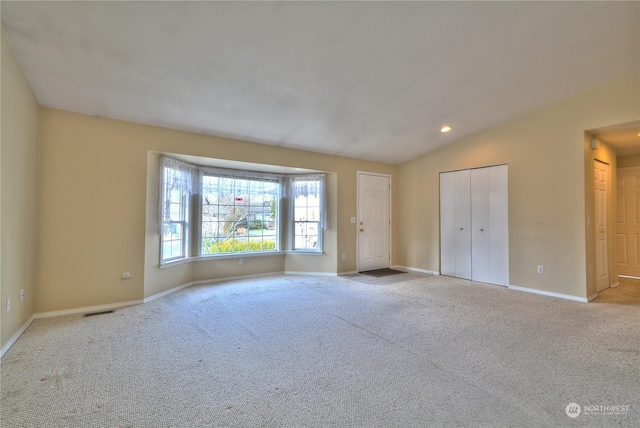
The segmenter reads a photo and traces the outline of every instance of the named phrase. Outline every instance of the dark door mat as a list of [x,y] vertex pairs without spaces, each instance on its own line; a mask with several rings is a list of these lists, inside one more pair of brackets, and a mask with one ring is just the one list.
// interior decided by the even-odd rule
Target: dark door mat
[[374,277],[383,277],[392,275],[403,274],[407,272],[392,269],[388,268],[383,268],[385,269],[380,269],[368,271],[358,272],[361,274]]

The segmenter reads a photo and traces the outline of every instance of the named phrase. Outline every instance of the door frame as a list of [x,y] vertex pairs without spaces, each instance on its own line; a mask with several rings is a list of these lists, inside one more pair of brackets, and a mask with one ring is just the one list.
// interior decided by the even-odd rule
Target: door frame
[[[611,203],[612,203],[612,187],[613,183],[612,176],[612,168],[610,163],[605,161],[601,160],[596,156],[593,162],[594,167],[597,164],[605,165],[607,169],[606,176],[605,195],[604,208],[606,235],[604,240],[605,244],[605,250],[606,282],[607,282],[606,286],[598,291],[598,270],[597,266],[598,260],[598,241],[596,232],[597,222],[596,222],[598,203],[597,198],[594,198],[594,206],[595,210],[593,219],[595,251],[594,255],[596,263],[595,272],[595,283],[596,293],[597,293],[611,287],[611,270],[609,252],[609,248],[610,239],[613,237],[610,225],[612,219],[611,219],[608,211]],[[596,178],[594,173],[594,191]]]
[[[615,168],[616,172],[616,178],[619,178],[619,173],[632,172],[640,171],[640,166],[634,166],[632,167]],[[638,276],[634,276],[622,275],[618,274],[618,278],[623,278],[640,279]],[[609,286],[612,288],[614,288],[620,285],[619,281],[617,281]],[[613,215],[617,217],[617,206],[613,206],[616,211]],[[616,254],[616,258],[615,262],[618,263],[619,258],[619,254]],[[616,228],[615,233],[617,236],[617,221],[614,228]],[[617,183],[615,189],[617,193]],[[611,283],[611,278],[610,281]]]
[[363,175],[370,175],[374,176],[387,177],[389,181],[389,221],[388,228],[389,250],[389,267],[392,266],[391,262],[393,257],[392,236],[392,231],[393,213],[392,209],[393,205],[392,200],[392,175],[388,174],[379,173],[357,170],[356,173],[356,186],[357,190],[356,209],[356,222],[355,226],[356,236],[356,271],[360,273],[360,242],[358,230],[359,226],[358,222],[361,217],[360,206],[361,191],[360,186],[360,177]]

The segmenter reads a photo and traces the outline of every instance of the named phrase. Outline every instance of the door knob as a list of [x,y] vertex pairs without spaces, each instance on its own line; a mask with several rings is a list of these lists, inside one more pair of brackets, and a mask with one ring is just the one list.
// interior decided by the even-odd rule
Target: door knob
[[362,220],[360,223],[361,227],[363,224]]
[[481,230],[479,231],[484,232],[484,229],[482,228],[479,229]]
[[462,227],[460,227],[461,232],[463,230],[465,229]]
[[362,228],[361,227],[360,232],[364,232],[364,229]]

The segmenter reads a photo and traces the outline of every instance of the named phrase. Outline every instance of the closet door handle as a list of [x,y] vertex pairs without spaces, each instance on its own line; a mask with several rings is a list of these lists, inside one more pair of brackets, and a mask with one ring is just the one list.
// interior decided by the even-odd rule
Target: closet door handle
[[461,232],[463,230],[465,229],[462,227],[460,227]]
[[484,232],[484,229],[482,228],[479,229],[481,230],[479,231]]

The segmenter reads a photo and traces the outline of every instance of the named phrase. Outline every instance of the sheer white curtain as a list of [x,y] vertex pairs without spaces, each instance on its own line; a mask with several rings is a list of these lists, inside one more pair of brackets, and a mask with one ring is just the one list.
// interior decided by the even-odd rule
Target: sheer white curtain
[[306,196],[311,195],[319,199],[321,217],[320,220],[320,225],[323,231],[326,231],[328,227],[328,219],[326,207],[326,189],[325,180],[326,174],[320,173],[315,174],[306,174],[291,176],[289,177],[290,185],[285,187],[289,187],[286,197],[292,199],[298,196]]
[[192,194],[197,187],[195,183],[197,182],[197,170],[196,166],[165,155],[161,155],[160,162],[160,174],[161,172],[159,207],[158,212],[159,216],[158,223],[158,227],[161,234],[162,234],[164,224],[170,221],[170,209],[168,201],[170,201],[172,191],[178,190],[186,194]]

